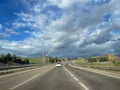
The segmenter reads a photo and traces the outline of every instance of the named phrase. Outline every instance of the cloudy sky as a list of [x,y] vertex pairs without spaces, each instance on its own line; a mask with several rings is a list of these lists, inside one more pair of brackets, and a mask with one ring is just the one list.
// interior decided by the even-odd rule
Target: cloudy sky
[[45,51],[45,55],[49,56],[60,57],[86,57],[102,55],[111,53],[112,54],[120,56],[120,0],[0,0],[0,54],[5,54],[10,53],[22,56],[40,56],[44,53],[42,52]]

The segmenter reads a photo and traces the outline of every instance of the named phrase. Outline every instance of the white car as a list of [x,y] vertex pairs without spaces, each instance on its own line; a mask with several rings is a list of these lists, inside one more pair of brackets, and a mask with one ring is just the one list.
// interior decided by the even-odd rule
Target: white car
[[57,62],[56,67],[62,67],[62,64],[58,63]]

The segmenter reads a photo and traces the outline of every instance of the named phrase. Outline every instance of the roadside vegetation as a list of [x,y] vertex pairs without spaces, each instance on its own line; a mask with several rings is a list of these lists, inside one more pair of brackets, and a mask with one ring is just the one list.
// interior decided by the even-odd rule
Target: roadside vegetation
[[60,62],[64,59],[61,59],[56,57],[52,58],[54,57],[43,56],[45,57],[30,57],[28,58],[30,63],[33,64],[38,64],[51,63],[52,64],[53,63]]
[[65,60],[60,58],[54,57],[55,58],[51,57],[46,57],[48,56],[41,57],[43,56],[39,57],[27,57],[29,58],[24,57],[20,57],[15,55],[16,54],[13,55],[9,53],[6,55],[0,55],[0,65],[11,65],[24,64],[41,64],[50,63],[54,63],[63,61]]
[[107,70],[120,71],[120,58],[111,54],[103,56],[101,56],[91,57],[86,59],[84,58],[78,58],[74,60],[73,60],[72,64],[78,65],[83,67],[87,67],[100,69]]
[[41,66],[45,64],[51,64],[64,61],[65,60],[60,58],[54,57],[55,58],[51,57],[46,57],[48,56],[40,57],[27,57],[29,58],[23,57],[19,57],[15,55],[13,55],[9,53],[6,55],[0,55],[0,75],[10,73],[21,71],[30,69],[35,68]]
[[0,58],[0,64],[12,65],[17,64],[29,64],[29,59],[27,58],[22,59],[22,58],[15,55],[16,54],[12,55],[9,53],[6,55],[1,55]]

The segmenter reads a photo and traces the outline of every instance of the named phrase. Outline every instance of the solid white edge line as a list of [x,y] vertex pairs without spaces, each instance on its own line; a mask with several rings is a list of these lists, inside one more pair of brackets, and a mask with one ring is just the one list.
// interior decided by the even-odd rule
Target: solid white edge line
[[72,77],[76,77],[72,74],[71,75]]
[[40,73],[31,78],[15,86],[10,89],[13,90],[18,87],[22,85],[35,78],[39,76],[40,74]]
[[78,83],[79,81],[79,79],[75,77],[72,78],[77,81]]
[[79,82],[77,83],[80,84],[85,90],[89,90],[83,83]]
[[69,66],[71,66],[71,67],[83,70],[94,73],[106,76],[118,79],[120,79],[120,77],[116,76],[110,75],[103,73],[93,71],[84,69],[79,68],[81,67],[71,65],[70,63]]
[[90,90],[88,87],[81,82],[79,80],[76,76],[75,78],[75,74],[74,76],[68,69],[64,67],[64,68],[70,75],[75,81],[77,81],[80,86],[86,90]]

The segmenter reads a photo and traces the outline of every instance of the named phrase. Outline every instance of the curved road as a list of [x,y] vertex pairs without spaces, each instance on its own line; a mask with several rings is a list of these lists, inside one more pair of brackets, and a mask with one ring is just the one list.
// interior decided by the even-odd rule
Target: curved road
[[13,74],[2,76],[0,76],[0,90],[120,90],[120,79],[110,77],[94,73],[78,69],[71,67],[67,65],[65,67],[57,68],[54,64],[52,65],[45,66],[38,68],[21,72]]

